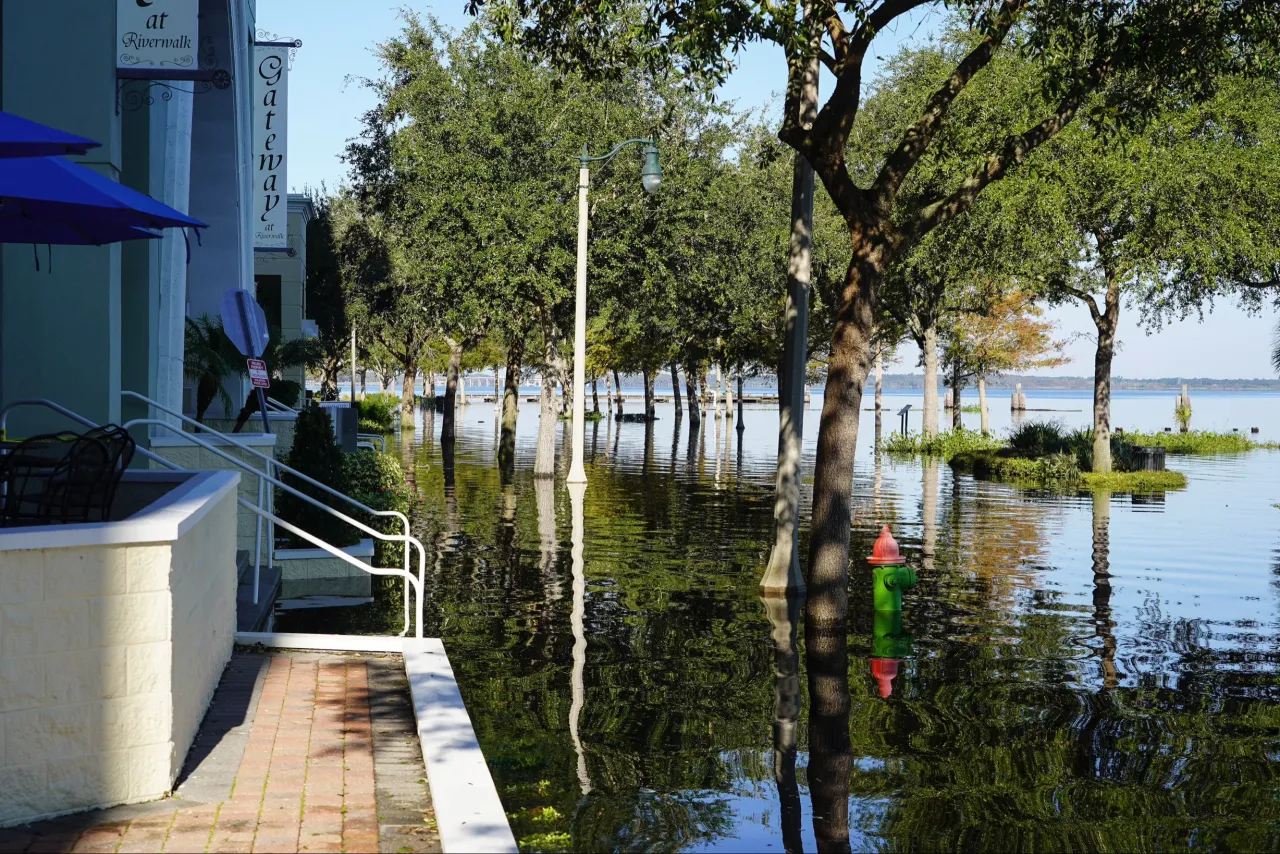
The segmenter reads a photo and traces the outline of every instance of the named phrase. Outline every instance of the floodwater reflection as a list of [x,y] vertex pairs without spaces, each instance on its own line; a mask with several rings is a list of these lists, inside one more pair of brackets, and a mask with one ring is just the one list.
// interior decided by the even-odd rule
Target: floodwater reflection
[[[760,602],[758,581],[771,547],[777,411],[748,408],[741,419],[684,419],[678,432],[668,408],[653,426],[606,421],[589,435],[588,486],[576,497],[558,476],[542,483],[532,476],[537,407],[522,409],[512,477],[500,478],[490,408],[473,407],[447,457],[425,412],[420,443],[403,446],[425,499],[416,511],[415,529],[434,556],[427,587],[427,632],[444,638],[471,717],[518,837],[527,850],[1280,850],[1280,537],[1276,530],[1280,453],[1169,461],[1190,477],[1190,488],[1155,502],[1105,494],[1047,495],[955,476],[946,465],[874,456],[870,429],[855,474],[848,624],[809,627],[799,602]],[[881,523],[889,523],[921,583],[906,595],[899,624],[873,612],[866,556]],[[360,608],[292,612],[278,619],[280,630],[397,633],[402,604],[377,580],[379,601]]]

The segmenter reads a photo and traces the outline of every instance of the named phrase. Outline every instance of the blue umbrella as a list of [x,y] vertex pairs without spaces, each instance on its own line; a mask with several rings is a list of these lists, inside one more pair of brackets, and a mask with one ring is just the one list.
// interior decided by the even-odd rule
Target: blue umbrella
[[100,147],[100,143],[48,127],[0,110],[0,158],[52,156],[75,154],[84,154],[90,148]]
[[204,223],[87,168],[58,157],[0,159],[0,218],[19,218],[57,222],[100,223],[151,229],[174,227],[206,227]]

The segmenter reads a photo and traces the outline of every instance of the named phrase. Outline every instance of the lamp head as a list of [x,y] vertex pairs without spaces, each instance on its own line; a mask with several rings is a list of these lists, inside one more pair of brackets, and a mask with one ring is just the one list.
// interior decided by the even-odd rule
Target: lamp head
[[659,150],[654,142],[650,142],[643,150],[644,161],[641,174],[643,188],[650,195],[656,194],[660,187],[662,180],[662,174],[659,162]]

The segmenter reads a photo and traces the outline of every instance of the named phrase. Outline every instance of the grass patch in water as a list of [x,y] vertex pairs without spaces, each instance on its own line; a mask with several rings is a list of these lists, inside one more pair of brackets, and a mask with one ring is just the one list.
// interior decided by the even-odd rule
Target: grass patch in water
[[901,455],[920,455],[941,457],[948,460],[959,454],[999,450],[1007,445],[1004,441],[991,436],[984,436],[981,432],[963,429],[943,432],[932,438],[927,438],[920,434],[905,434],[895,433],[882,441],[882,449],[890,454]]
[[1201,454],[1238,453],[1261,449],[1280,449],[1280,443],[1252,442],[1246,435],[1239,433],[1218,433],[1206,431],[1192,431],[1187,433],[1167,432],[1152,433],[1126,432],[1122,436],[1128,443],[1139,446],[1162,447],[1169,454],[1182,455]]
[[[588,411],[584,413],[584,422],[595,422],[604,420],[605,416],[603,412]],[[572,412],[558,414],[558,420],[572,420]]]
[[1187,478],[1182,472],[1167,470],[1157,472],[1149,471],[1098,473],[1084,472],[1081,476],[1081,485],[1093,489],[1105,489],[1115,492],[1131,492],[1142,493],[1184,489],[1187,485]]
[[1081,474],[1074,458],[1068,454],[1053,454],[1035,458],[1002,454],[990,451],[978,451],[958,454],[951,458],[950,464],[954,470],[969,473],[979,479],[1018,483],[1032,483],[1038,485],[1054,485],[1069,486],[1079,482]]

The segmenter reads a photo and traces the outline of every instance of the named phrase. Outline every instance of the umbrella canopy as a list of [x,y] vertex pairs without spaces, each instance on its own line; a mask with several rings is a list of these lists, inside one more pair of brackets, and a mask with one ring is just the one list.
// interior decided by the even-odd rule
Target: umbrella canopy
[[152,229],[175,227],[206,227],[204,223],[87,168],[58,157],[0,159],[0,218],[18,218],[62,222],[92,222]]
[[0,158],[55,156],[86,153],[88,149],[101,146],[95,141],[51,128],[0,110]]
[[94,222],[62,222],[24,219],[20,218],[0,218],[0,244],[10,243],[23,244],[89,245],[98,246],[124,241],[162,238],[161,234],[136,227]]

